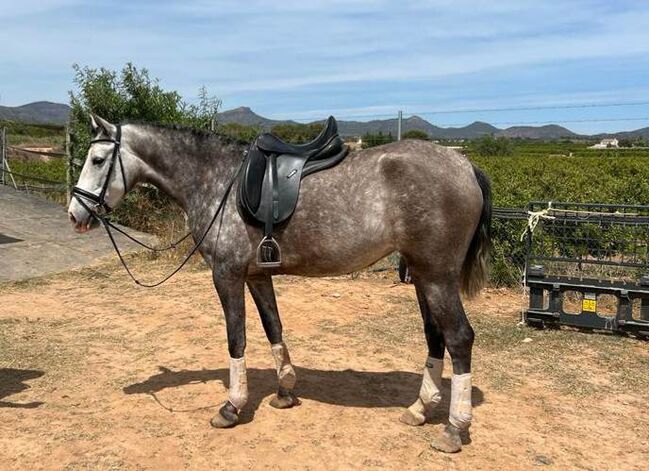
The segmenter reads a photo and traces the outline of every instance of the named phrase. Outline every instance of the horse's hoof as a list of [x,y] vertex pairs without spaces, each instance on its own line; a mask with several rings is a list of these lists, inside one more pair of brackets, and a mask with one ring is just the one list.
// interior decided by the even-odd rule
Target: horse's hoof
[[301,401],[291,392],[281,395],[277,394],[275,395],[270,402],[271,406],[278,409],[285,409],[300,405]]
[[418,426],[423,425],[426,421],[425,415],[416,413],[410,410],[411,409],[406,409],[400,417],[400,421],[405,424],[412,426]]
[[462,448],[462,443],[460,435],[460,430],[448,423],[443,431],[443,432],[431,441],[431,447],[436,450],[446,453],[458,453]]
[[210,424],[216,428],[229,428],[234,426],[239,422],[239,418],[238,413],[236,409],[233,405],[228,402],[226,402],[216,415],[210,420]]

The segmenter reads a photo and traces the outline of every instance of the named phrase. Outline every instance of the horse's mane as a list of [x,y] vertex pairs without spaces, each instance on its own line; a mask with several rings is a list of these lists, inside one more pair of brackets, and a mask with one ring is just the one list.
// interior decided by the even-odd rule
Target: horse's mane
[[208,141],[215,138],[219,139],[224,144],[233,144],[248,145],[250,142],[228,134],[218,131],[212,131],[204,129],[201,129],[186,125],[152,122],[133,120],[128,120],[122,123],[125,125],[128,124],[152,127],[163,131],[174,132],[180,132],[190,134],[196,139],[201,140]]

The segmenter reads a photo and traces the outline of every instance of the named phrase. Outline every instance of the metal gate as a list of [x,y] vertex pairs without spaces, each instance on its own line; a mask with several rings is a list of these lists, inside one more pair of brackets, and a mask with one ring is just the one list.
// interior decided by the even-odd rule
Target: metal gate
[[561,324],[576,327],[631,333],[649,338],[649,206],[532,202],[528,207],[530,219],[526,233],[526,257],[525,282],[530,292],[529,307],[523,315],[527,324],[540,326]]

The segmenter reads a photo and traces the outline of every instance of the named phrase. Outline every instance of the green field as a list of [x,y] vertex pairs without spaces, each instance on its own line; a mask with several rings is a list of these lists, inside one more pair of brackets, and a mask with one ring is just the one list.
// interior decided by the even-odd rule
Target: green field
[[49,147],[53,147],[57,149],[63,149],[65,138],[64,128],[60,126],[50,125],[34,125],[0,120],[0,128],[6,128],[8,145],[23,147],[38,146]]

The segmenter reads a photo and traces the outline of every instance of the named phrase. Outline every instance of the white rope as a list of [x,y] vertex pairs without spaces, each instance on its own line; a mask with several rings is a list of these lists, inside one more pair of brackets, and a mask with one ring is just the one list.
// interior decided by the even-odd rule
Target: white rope
[[552,207],[552,202],[548,202],[548,207],[539,211],[528,211],[528,221],[527,225],[525,229],[521,235],[520,239],[521,243],[528,234],[532,235],[538,224],[541,219],[545,219],[552,220],[557,219],[553,216],[549,215],[549,211],[555,211]]

